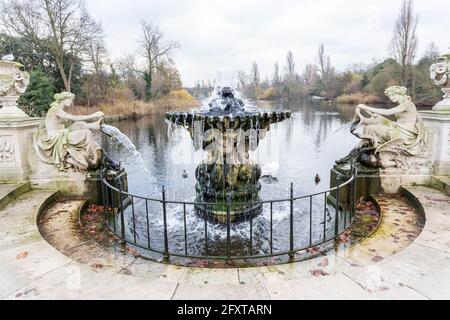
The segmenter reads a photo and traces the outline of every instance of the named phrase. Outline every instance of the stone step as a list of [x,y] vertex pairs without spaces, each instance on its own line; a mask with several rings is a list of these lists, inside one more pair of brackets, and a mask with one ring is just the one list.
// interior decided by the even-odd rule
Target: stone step
[[42,240],[36,224],[37,218],[49,205],[54,202],[58,194],[57,191],[32,190],[19,196],[3,208],[0,212],[0,251],[9,249]]
[[381,221],[377,229],[366,239],[360,243],[350,248],[340,247],[337,249],[336,254],[352,264],[359,265],[369,265],[386,259],[395,255],[409,247],[421,233],[425,222],[423,212],[417,209],[415,204],[411,203],[407,197],[395,195],[374,195],[373,197],[380,209],[381,217]]
[[448,176],[433,176],[432,179],[431,185],[435,188],[447,194],[448,195],[450,195],[450,177]]
[[29,182],[25,182],[27,183],[7,184],[0,184],[0,211],[6,207],[9,203],[13,201],[18,197],[23,194],[27,192],[31,189]]
[[52,203],[41,215],[38,221],[38,227],[43,238],[54,248],[66,256],[81,264],[90,265],[100,265],[104,268],[118,272],[133,262],[135,258],[130,255],[123,255],[102,246],[85,234],[80,224],[80,215],[83,211],[86,205],[86,200],[75,200],[67,199]]

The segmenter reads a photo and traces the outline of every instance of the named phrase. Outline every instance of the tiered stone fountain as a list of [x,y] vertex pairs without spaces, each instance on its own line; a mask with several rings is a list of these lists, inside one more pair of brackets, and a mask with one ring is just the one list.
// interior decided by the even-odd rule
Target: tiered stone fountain
[[257,149],[260,139],[264,138],[271,125],[288,119],[291,115],[290,111],[282,112],[261,112],[248,109],[243,102],[230,87],[217,88],[215,92],[206,110],[190,113],[167,113],[166,117],[169,122],[185,128],[190,132],[197,150],[201,148],[207,152],[207,159],[200,163],[196,171],[197,184],[196,189],[198,202],[215,204],[206,206],[200,204],[196,208],[197,212],[208,217],[214,221],[223,222],[227,221],[227,207],[230,208],[230,221],[235,221],[244,219],[250,215],[255,215],[261,212],[263,206],[254,203],[259,201],[261,167],[250,159],[250,152]]

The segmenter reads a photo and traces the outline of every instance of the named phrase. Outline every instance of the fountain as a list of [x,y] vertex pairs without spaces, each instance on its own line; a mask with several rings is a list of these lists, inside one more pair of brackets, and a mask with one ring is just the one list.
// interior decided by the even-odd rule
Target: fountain
[[231,87],[217,87],[213,93],[207,107],[197,112],[181,112],[167,113],[166,118],[170,123],[186,128],[190,133],[196,149],[202,149],[207,152],[207,159],[200,163],[196,171],[197,186],[196,184],[197,202],[212,204],[214,205],[196,205],[196,212],[214,221],[227,222],[227,208],[229,208],[231,221],[237,221],[242,220],[251,215],[258,215],[262,209],[262,204],[253,204],[259,200],[261,169],[259,165],[250,159],[250,152],[257,149],[260,139],[264,138],[271,125],[285,120],[291,117],[291,112],[261,112],[250,109]]

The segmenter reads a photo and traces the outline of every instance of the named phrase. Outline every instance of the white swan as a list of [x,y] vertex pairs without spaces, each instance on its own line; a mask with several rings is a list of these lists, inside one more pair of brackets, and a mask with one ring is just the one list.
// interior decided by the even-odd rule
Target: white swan
[[263,167],[262,170],[262,177],[275,177],[277,174],[280,168],[280,166],[278,162],[271,162]]
[[8,54],[10,55],[6,55],[1,58],[2,61],[6,61],[10,62],[14,61],[14,57],[13,54]]

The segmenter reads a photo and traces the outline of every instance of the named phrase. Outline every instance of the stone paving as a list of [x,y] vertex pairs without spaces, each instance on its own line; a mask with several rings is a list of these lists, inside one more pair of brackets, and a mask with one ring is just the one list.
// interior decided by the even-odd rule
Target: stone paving
[[201,269],[171,266],[143,260],[107,250],[90,240],[74,226],[73,215],[82,205],[82,201],[68,201],[51,205],[48,209],[40,228],[46,236],[47,241],[42,238],[36,223],[36,214],[42,209],[46,199],[55,195],[50,191],[31,191],[20,196],[0,212],[0,299],[235,299],[416,299],[450,299],[450,209],[450,197],[439,191],[426,187],[411,187],[407,190],[417,197],[424,207],[427,220],[423,232],[419,235],[412,226],[416,224],[415,217],[404,213],[413,211],[403,198],[387,198],[379,199],[382,210],[382,223],[372,237],[349,249],[340,248],[323,256],[307,261],[279,266],[254,268],[224,269]]

